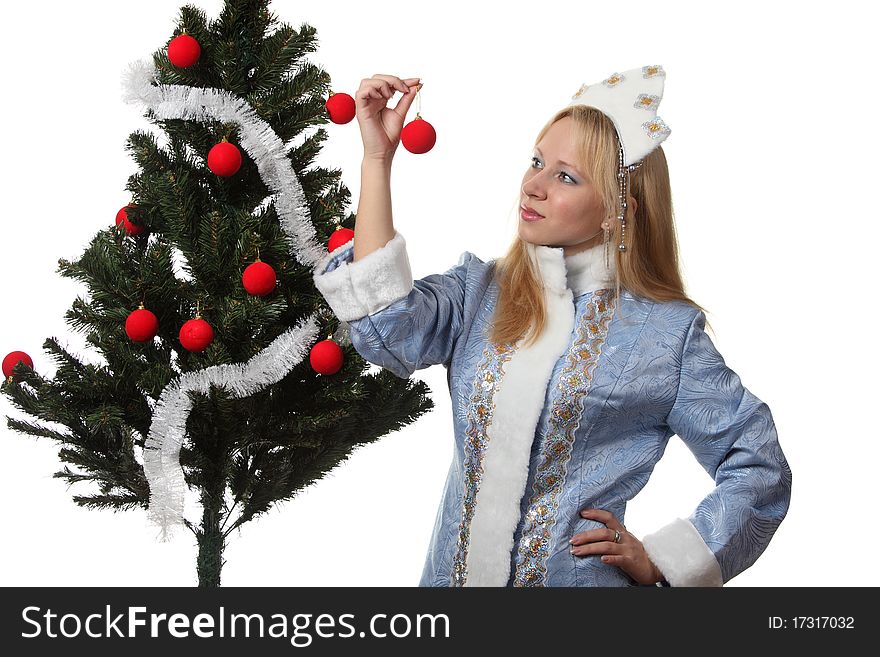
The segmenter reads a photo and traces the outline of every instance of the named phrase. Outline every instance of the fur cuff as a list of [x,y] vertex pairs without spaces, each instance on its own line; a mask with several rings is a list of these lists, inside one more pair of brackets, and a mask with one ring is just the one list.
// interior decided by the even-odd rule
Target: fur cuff
[[342,321],[352,321],[376,313],[408,295],[414,286],[404,238],[399,232],[395,231],[395,236],[385,245],[357,261],[352,263],[354,244],[353,240],[339,247],[322,260],[316,268],[313,278],[315,285],[336,315]]
[[692,523],[684,519],[676,518],[673,522],[646,536],[641,539],[646,552],[651,560],[659,569],[672,587],[723,587],[721,570],[717,560],[712,552]]

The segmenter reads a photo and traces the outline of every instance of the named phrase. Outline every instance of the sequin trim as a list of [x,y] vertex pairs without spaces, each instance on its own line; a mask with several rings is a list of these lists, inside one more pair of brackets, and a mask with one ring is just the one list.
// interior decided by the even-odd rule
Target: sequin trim
[[551,547],[551,529],[556,522],[559,495],[562,491],[573,444],[583,411],[584,400],[591,387],[593,376],[614,310],[614,304],[611,290],[602,289],[595,291],[579,322],[577,336],[567,355],[568,362],[556,387],[558,392],[549,417],[547,433],[542,437],[540,463],[536,472],[524,526],[517,548],[516,565],[513,585],[517,587],[543,586],[547,574],[546,563]]
[[638,109],[653,110],[657,108],[661,100],[658,95],[640,94],[633,106]]
[[661,65],[656,65],[652,66],[646,66],[642,68],[643,78],[661,77],[665,77],[666,74]]
[[642,124],[642,126],[646,133],[654,140],[658,140],[666,138],[671,132],[670,128],[658,117],[655,118]]
[[495,410],[494,397],[503,375],[503,366],[511,357],[515,350],[513,344],[497,345],[490,342],[483,352],[474,382],[467,412],[466,442],[464,447],[465,455],[465,487],[462,514],[459,529],[456,552],[453,561],[451,586],[464,586],[467,578],[467,559],[471,524],[475,510],[475,503],[483,472],[482,462],[488,442],[487,429],[490,424]]
[[614,87],[618,85],[624,81],[625,77],[619,73],[615,73],[601,83],[608,87]]

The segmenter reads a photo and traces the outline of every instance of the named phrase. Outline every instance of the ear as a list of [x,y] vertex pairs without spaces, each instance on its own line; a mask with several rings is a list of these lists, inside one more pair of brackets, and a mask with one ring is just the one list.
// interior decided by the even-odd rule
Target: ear
[[636,211],[638,207],[638,203],[634,197],[633,196],[629,196],[627,201],[628,209],[631,208],[633,216],[634,216]]

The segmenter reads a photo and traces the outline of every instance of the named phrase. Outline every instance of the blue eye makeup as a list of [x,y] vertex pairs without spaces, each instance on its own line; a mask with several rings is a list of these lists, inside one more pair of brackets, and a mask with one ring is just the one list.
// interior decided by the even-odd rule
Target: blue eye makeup
[[[563,171],[560,171],[560,175],[567,177],[572,183],[576,183],[576,181],[568,174]],[[531,165],[534,166],[534,161],[540,161],[540,159],[536,156],[532,156],[531,160],[533,164]]]

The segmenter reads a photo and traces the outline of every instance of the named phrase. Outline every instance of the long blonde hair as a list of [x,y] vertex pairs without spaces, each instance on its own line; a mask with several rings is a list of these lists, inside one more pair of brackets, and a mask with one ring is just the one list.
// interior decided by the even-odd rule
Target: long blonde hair
[[[625,236],[626,252],[620,252],[619,191],[617,178],[618,162],[618,138],[612,121],[598,109],[584,105],[572,105],[557,112],[541,130],[536,139],[536,145],[556,121],[571,116],[580,162],[591,183],[596,186],[611,227],[609,247],[617,264],[613,300],[618,300],[622,287],[634,295],[657,301],[683,301],[705,312],[704,308],[686,295],[681,275],[667,162],[662,147],[658,145],[630,175],[629,193],[637,202],[635,213],[628,206]],[[515,343],[531,329],[528,345],[537,340],[546,325],[546,314],[541,282],[533,268],[524,241],[517,235],[504,257],[495,260],[499,293],[489,337],[496,344]]]

